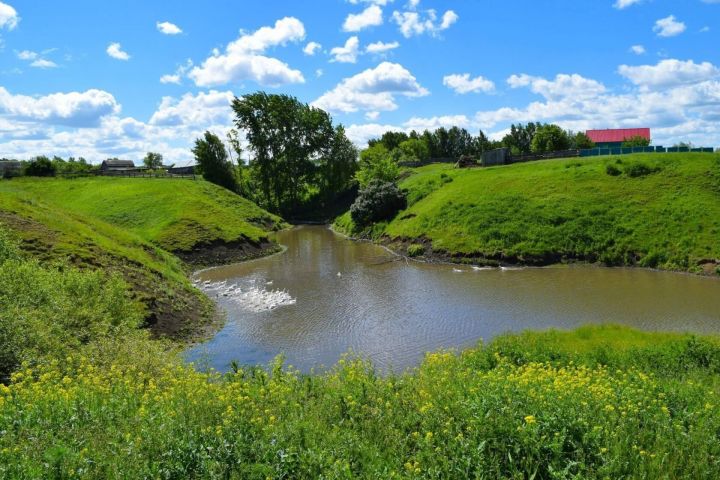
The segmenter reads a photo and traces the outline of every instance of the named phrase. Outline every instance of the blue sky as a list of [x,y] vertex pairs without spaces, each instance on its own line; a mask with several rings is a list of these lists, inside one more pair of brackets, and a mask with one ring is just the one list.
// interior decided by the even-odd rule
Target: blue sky
[[85,157],[96,163],[110,156],[140,160],[146,151],[158,151],[177,164],[191,163],[191,142],[207,128],[223,135],[232,124],[229,100],[255,90],[288,93],[329,111],[358,145],[388,129],[408,130],[460,125],[475,133],[480,129],[492,137],[501,137],[511,123],[533,121],[554,122],[571,129],[649,126],[658,145],[686,141],[705,146],[720,146],[720,0],[504,0],[433,0],[203,1],[127,1],[120,2],[0,0],[0,156],[27,158],[40,154]]

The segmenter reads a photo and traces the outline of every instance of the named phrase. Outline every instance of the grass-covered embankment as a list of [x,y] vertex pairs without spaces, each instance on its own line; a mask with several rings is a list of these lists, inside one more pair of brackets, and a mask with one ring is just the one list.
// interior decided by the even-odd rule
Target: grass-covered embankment
[[[696,153],[669,153],[542,161],[500,167],[473,169],[455,169],[450,165],[432,165],[408,171],[400,186],[408,191],[408,207],[388,223],[374,226],[370,235],[383,238],[403,251],[413,244],[421,245],[426,256],[458,261],[493,261],[528,264],[546,264],[574,261],[600,262],[609,265],[628,265],[715,274],[720,264],[720,155]],[[357,234],[347,213],[336,221],[337,229]]]
[[245,258],[273,251],[278,247],[268,239],[269,232],[281,226],[281,221],[252,203],[217,186],[198,180],[98,178],[84,179],[27,179],[0,182],[0,224],[19,240],[24,253],[45,262],[66,261],[75,266],[119,274],[128,284],[133,297],[142,306],[146,323],[155,333],[178,339],[201,337],[213,320],[214,308],[210,301],[189,283],[187,262],[202,265]]
[[714,338],[642,333],[619,327],[591,327],[572,332],[549,332],[500,337],[488,345],[461,353],[431,353],[417,370],[401,375],[380,376],[366,363],[346,358],[327,374],[304,376],[275,364],[268,370],[245,368],[224,376],[200,373],[188,367],[162,361],[97,365],[81,355],[15,374],[9,388],[0,386],[0,476],[11,478],[351,478],[718,478],[720,474],[719,406],[720,342]]

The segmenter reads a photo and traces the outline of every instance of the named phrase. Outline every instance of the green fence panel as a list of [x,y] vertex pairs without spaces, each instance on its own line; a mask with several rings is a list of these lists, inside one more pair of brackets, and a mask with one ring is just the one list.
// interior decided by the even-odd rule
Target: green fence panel
[[648,153],[656,152],[655,151],[655,147],[653,146],[646,146],[641,148],[643,148],[643,150],[641,151]]
[[621,154],[623,153],[623,149],[620,147],[615,147],[610,149],[610,153],[614,155],[617,154]]
[[711,147],[707,148],[706,146],[706,148],[702,148],[702,151],[706,153],[713,153],[714,151],[715,150]]
[[668,150],[667,149],[661,146],[656,146],[655,148],[655,152],[660,153],[664,153]]
[[688,152],[690,151],[689,147],[679,147],[678,151],[681,152]]
[[599,148],[598,151],[598,155],[609,155],[610,153],[610,149],[608,148]]

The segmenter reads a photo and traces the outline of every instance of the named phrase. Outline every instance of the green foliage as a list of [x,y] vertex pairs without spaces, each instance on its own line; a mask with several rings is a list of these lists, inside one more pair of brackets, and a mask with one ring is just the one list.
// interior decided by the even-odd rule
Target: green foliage
[[609,164],[607,165],[606,166],[606,173],[611,176],[618,176],[622,174],[622,172],[618,167],[613,164]]
[[[528,333],[507,336],[461,353],[443,352],[428,354],[419,368],[399,375],[381,375],[368,363],[348,356],[324,374],[305,376],[275,361],[266,369],[239,366],[227,375],[204,373],[170,363],[150,369],[127,362],[100,365],[74,354],[61,363],[18,372],[9,388],[0,386],[0,474],[7,478],[304,478],[563,478],[603,479],[608,478],[719,478],[720,465],[708,460],[720,456],[717,434],[720,424],[717,408],[720,347],[716,338],[644,333],[617,327],[590,327],[571,332]],[[146,359],[142,352],[130,350],[130,358]]]
[[194,147],[192,151],[195,157],[198,167],[199,172],[202,173],[204,179],[237,193],[239,189],[231,164],[228,160],[227,152],[223,143],[216,135],[206,131],[203,139],[197,139]]
[[356,166],[356,151],[345,135],[343,127],[333,127],[332,120],[327,112],[300,102],[295,97],[258,92],[234,99],[232,106],[236,116],[236,127],[244,131],[254,155],[250,163],[251,184],[255,185],[253,199],[269,210],[290,215],[303,209],[305,205],[316,193],[326,201],[350,188]]
[[163,159],[163,155],[159,153],[153,152],[147,152],[147,153],[143,160],[143,163],[145,167],[151,170],[158,169],[162,166]]
[[399,172],[399,168],[396,162],[383,144],[377,144],[361,152],[360,157],[359,169],[356,173],[356,177],[361,189],[365,188],[374,180],[379,180],[385,182],[393,182],[397,179]]
[[430,157],[430,152],[426,143],[419,139],[409,139],[400,143],[398,147],[402,155],[402,161],[427,161]]
[[[491,169],[454,169],[448,165],[431,165],[415,169],[399,184],[408,194],[409,208],[390,222],[382,233],[391,238],[429,238],[434,251],[444,251],[451,255],[469,255],[488,259],[511,258],[520,263],[539,264],[557,263],[573,259],[617,265],[636,265],[652,251],[662,252],[665,260],[657,266],[665,269],[692,270],[703,259],[720,258],[720,244],[716,241],[720,227],[720,199],[715,175],[718,154],[688,153],[636,154],[623,156],[623,163],[612,165],[624,172],[620,178],[608,176],[606,159],[595,157],[584,158],[582,168],[564,168],[568,164],[577,160],[554,160],[513,165]],[[638,170],[655,172],[645,176],[634,176]],[[443,184],[443,173],[454,180]],[[635,164],[643,164],[648,168],[637,168]]]
[[576,149],[590,149],[595,148],[595,144],[586,134],[582,132],[578,132],[573,136],[571,138],[571,144],[569,148]]
[[636,161],[624,164],[623,169],[624,173],[629,177],[634,178],[646,176],[661,171],[661,167],[657,165],[651,166],[641,161]]
[[39,156],[24,164],[24,175],[28,176],[45,177],[54,176],[56,172],[56,168],[48,157],[44,156]]
[[552,124],[545,124],[537,127],[531,142],[531,151],[538,154],[557,151],[567,150],[570,146],[570,140],[567,133],[559,126]]
[[360,227],[364,227],[372,223],[392,218],[398,211],[406,207],[407,203],[405,194],[399,190],[395,184],[390,182],[386,182],[376,178],[370,181],[365,188],[361,190],[357,198],[350,209],[350,214],[354,223]]
[[38,362],[54,358],[61,359],[84,346],[103,338],[114,338],[130,333],[138,327],[142,318],[142,313],[137,304],[130,300],[126,284],[116,276],[107,276],[99,271],[80,271],[66,265],[43,267],[35,260],[7,260],[0,265],[0,353],[0,379],[5,378],[23,362]]
[[510,148],[513,154],[517,155],[522,154],[527,154],[531,153],[531,149],[532,141],[538,128],[540,128],[542,124],[530,122],[526,125],[518,124],[517,126],[512,123],[510,132],[503,137],[502,142],[503,147]]
[[422,256],[425,252],[425,247],[421,244],[412,244],[408,246],[407,251],[407,255],[410,257],[415,257]]
[[640,147],[649,146],[651,141],[643,136],[632,136],[624,139],[622,143],[622,147]]

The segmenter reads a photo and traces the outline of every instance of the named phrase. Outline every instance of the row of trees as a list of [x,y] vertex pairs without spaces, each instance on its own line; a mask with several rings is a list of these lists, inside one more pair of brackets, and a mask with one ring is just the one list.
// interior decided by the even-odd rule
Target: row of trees
[[463,156],[480,157],[483,152],[498,148],[509,148],[513,154],[517,155],[573,149],[593,148],[594,144],[583,132],[566,131],[555,124],[532,123],[511,125],[510,131],[499,141],[490,140],[482,130],[475,137],[465,129],[455,126],[449,129],[442,127],[432,131],[425,130],[421,133],[413,130],[409,133],[390,131],[386,132],[379,138],[368,141],[369,149],[376,149],[380,145],[391,154],[396,161],[407,160],[425,160],[429,158],[459,158]]

